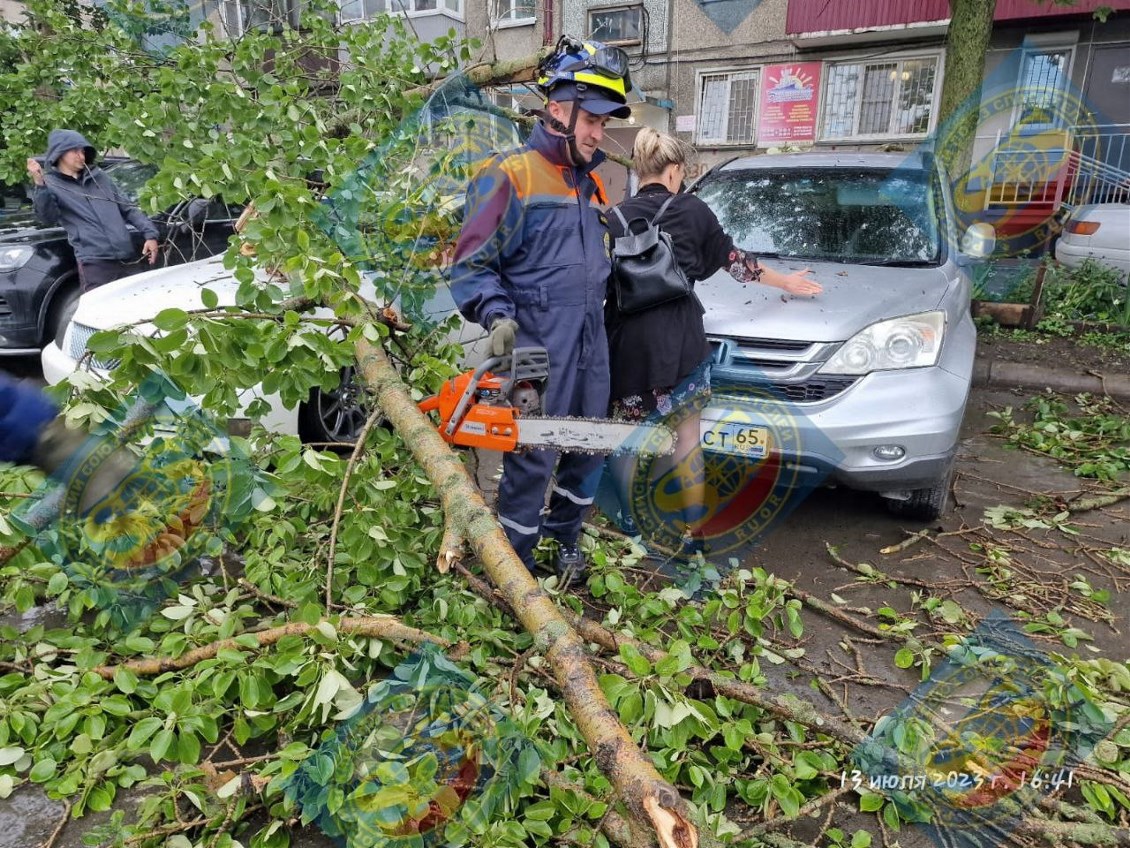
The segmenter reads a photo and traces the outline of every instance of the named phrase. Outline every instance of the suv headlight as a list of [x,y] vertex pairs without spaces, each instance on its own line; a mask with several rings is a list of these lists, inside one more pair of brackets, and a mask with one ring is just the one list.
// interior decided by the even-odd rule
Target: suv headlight
[[941,349],[945,326],[945,312],[933,311],[883,321],[871,325],[847,341],[820,369],[820,374],[863,375],[874,371],[924,367],[936,364]]
[[24,245],[4,248],[0,248],[0,271],[8,271],[18,269],[27,263],[34,254],[34,248]]

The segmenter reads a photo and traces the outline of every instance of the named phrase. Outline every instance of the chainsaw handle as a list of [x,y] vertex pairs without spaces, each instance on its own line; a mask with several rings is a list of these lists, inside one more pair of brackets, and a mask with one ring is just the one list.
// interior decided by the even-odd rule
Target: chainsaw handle
[[473,399],[475,393],[482,378],[490,369],[499,365],[509,357],[490,357],[478,366],[474,371],[445,428],[447,435],[452,436],[458,427]]

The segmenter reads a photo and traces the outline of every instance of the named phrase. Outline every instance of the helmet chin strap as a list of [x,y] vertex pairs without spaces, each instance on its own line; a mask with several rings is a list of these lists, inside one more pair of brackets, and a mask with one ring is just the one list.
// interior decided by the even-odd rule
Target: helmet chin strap
[[547,109],[524,109],[523,112],[536,116],[546,125],[565,138],[572,163],[578,168],[582,168],[588,165],[588,161],[581,154],[576,143],[575,129],[580,109],[577,101],[573,101],[569,125],[567,126],[549,113]]

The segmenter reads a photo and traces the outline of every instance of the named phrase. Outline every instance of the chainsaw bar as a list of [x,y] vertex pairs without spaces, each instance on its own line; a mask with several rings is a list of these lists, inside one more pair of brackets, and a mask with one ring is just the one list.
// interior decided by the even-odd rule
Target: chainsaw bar
[[606,419],[531,417],[519,418],[517,442],[520,447],[551,449],[572,453],[655,456],[667,455],[674,451],[676,435],[669,427],[660,424],[620,422]]

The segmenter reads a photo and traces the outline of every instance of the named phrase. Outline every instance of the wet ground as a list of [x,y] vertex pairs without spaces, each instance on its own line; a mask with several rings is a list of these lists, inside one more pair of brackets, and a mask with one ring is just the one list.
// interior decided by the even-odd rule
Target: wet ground
[[[1130,501],[1072,517],[1079,535],[1067,536],[1055,530],[984,530],[984,510],[1004,504],[1019,507],[1041,495],[1069,499],[1087,486],[1046,459],[1008,449],[988,431],[993,422],[985,413],[1006,406],[1020,407],[1027,396],[1004,391],[975,390],[968,410],[953,492],[956,504],[941,520],[925,525],[889,517],[877,497],[843,490],[818,490],[761,543],[750,560],[855,619],[876,627],[878,608],[887,606],[919,622],[913,632],[922,639],[966,629],[994,609],[1015,617],[1022,614],[1040,615],[1055,608],[1072,624],[1092,635],[1096,655],[1124,661],[1130,654],[1130,634],[1126,606],[1115,601],[1107,608],[1086,602],[1070,585],[1081,573],[1095,589],[1109,589],[1115,599],[1130,588],[1130,570],[1114,568],[1098,554],[1114,546],[1128,547]],[[805,610],[805,634],[796,644],[806,650],[800,661],[766,667],[774,691],[791,691],[832,715],[870,721],[899,705],[919,681],[919,672],[894,667],[895,644],[872,638],[828,616]],[[23,788],[0,805],[0,848],[37,848],[61,822],[62,804],[49,801],[34,789]],[[929,597],[954,599],[969,617],[956,628],[940,618],[932,618],[914,605]],[[1003,549],[1011,565],[1009,577],[997,592],[986,589],[984,550]],[[78,848],[91,827],[106,820],[109,814],[94,814],[66,824],[54,848]],[[868,563],[896,581],[860,581],[860,575],[834,562],[825,545],[832,544],[847,564]],[[935,537],[889,555],[879,551],[926,527]],[[1037,648],[1087,656],[1093,652],[1066,648],[1057,635],[1031,637]],[[934,845],[924,833],[905,828],[898,838],[903,848]],[[330,844],[316,832],[295,833],[295,848],[324,848]],[[875,826],[875,817],[854,821],[847,807],[835,818],[840,827]],[[121,792],[118,806],[128,812],[137,799]],[[30,622],[8,615],[0,623],[28,626]],[[811,686],[816,676],[828,687],[823,695]],[[800,824],[794,834],[803,841],[807,824]],[[23,375],[34,377],[33,366]]]

